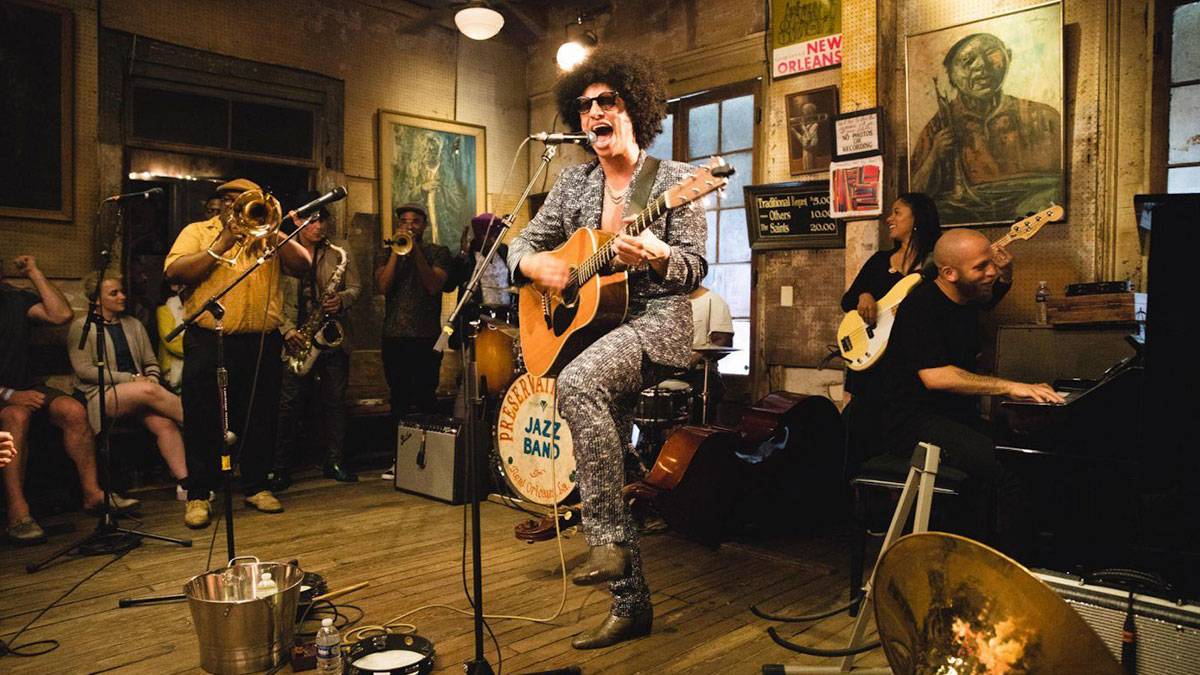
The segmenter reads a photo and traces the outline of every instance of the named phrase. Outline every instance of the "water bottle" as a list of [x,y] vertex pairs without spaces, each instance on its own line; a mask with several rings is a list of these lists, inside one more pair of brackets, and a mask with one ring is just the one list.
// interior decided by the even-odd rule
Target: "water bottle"
[[270,572],[263,572],[259,581],[256,587],[256,597],[261,598],[270,596],[278,592],[278,587]]
[[1035,300],[1037,308],[1037,324],[1045,326],[1048,322],[1048,312],[1047,307],[1050,294],[1046,281],[1039,281],[1039,285],[1035,295]]
[[341,642],[340,635],[331,618],[324,618],[321,622],[321,627],[316,636],[317,658],[316,671],[322,675],[341,675],[343,671],[341,652]]

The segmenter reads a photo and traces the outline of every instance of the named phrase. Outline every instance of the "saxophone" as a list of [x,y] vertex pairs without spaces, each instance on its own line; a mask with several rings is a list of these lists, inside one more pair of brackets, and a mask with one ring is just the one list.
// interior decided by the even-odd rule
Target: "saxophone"
[[[311,312],[302,326],[298,327],[297,331],[303,342],[302,346],[294,347],[289,343],[285,342],[282,358],[289,371],[298,376],[305,376],[310,370],[322,350],[340,347],[344,339],[344,329],[333,315],[326,312],[318,304]],[[328,243],[329,248],[340,255],[339,262],[327,285],[321,298],[322,302],[337,291],[346,269],[348,257],[344,248]]]

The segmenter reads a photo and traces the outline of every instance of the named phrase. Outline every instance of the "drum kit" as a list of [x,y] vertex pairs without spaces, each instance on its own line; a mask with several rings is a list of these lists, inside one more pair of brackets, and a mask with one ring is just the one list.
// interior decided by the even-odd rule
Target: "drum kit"
[[[475,343],[479,375],[485,379],[486,393],[498,401],[491,463],[498,488],[521,500],[545,507],[577,501],[574,453],[571,432],[566,421],[557,416],[554,379],[536,377],[525,371],[518,334],[518,311],[513,305],[481,305]],[[651,461],[673,429],[693,421],[693,410],[699,405],[701,423],[707,422],[709,365],[736,348],[706,345],[696,349],[705,363],[705,377],[702,391],[694,394],[692,385],[678,379],[667,379],[639,393],[635,406],[634,422],[637,426],[637,449],[642,458]]]

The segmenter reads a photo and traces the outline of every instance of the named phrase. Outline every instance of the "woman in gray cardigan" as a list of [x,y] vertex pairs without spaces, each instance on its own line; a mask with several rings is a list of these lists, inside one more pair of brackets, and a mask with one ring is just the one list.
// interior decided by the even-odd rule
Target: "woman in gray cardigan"
[[[112,419],[135,415],[156,438],[158,447],[174,478],[182,485],[186,481],[187,468],[180,426],[183,422],[181,398],[160,384],[161,372],[148,333],[140,321],[125,314],[126,299],[120,279],[105,278],[100,285],[99,302],[106,329],[105,407],[108,417]],[[86,399],[89,421],[94,430],[100,430],[99,389],[95,360],[96,352],[96,334],[94,330],[89,333],[84,349],[69,349],[70,359],[76,375],[75,390]],[[68,345],[77,345],[83,329],[84,317],[79,317],[71,324]]]

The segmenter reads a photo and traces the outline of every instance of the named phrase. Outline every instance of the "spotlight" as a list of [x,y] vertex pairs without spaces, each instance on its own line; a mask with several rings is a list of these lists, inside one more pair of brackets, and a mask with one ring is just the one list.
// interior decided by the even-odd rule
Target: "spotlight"
[[486,40],[496,35],[504,25],[504,16],[483,2],[472,2],[455,14],[454,21],[459,30],[467,37],[476,40]]
[[556,52],[556,61],[559,68],[564,71],[569,71],[573,69],[587,57],[598,42],[597,36],[592,31],[586,30],[578,38],[564,42]]

